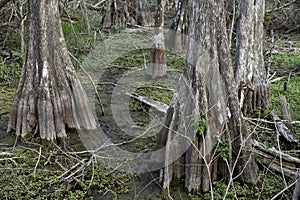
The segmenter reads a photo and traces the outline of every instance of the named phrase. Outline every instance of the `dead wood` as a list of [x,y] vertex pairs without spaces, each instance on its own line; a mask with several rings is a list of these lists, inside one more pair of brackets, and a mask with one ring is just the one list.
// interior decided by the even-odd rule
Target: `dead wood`
[[133,98],[150,106],[154,108],[158,111],[164,114],[166,114],[168,107],[169,106],[165,104],[157,101],[155,101],[149,98],[142,96],[139,95],[135,93],[127,93],[125,94]]
[[291,117],[289,104],[288,104],[285,96],[280,94],[278,94],[279,101],[281,110],[282,118],[288,122],[288,123],[292,121]]
[[292,200],[299,200],[300,198],[300,183],[299,178],[298,178],[295,188],[293,194]]
[[269,80],[269,83],[272,83],[277,82],[285,78],[286,77],[280,77],[273,79]]
[[300,166],[300,159],[292,156],[288,154],[278,150],[275,148],[274,147],[270,148],[265,148],[264,145],[255,140],[253,140],[253,143],[255,150],[260,150],[258,151],[264,152],[269,155],[275,157],[273,158],[277,158],[281,157],[283,161],[285,161],[289,163],[291,165],[295,165]]
[[288,176],[293,178],[297,177],[300,164],[300,159],[278,150],[273,147],[271,148],[267,148],[262,144],[255,140],[253,141],[254,151],[254,152],[258,154],[259,156],[258,158],[260,162],[267,165],[271,168],[280,173],[284,172],[284,174]]
[[276,132],[278,133],[285,138],[288,142],[293,143],[298,143],[298,141],[296,137],[291,133],[289,129],[280,119],[274,112],[271,112],[271,115],[275,123]]

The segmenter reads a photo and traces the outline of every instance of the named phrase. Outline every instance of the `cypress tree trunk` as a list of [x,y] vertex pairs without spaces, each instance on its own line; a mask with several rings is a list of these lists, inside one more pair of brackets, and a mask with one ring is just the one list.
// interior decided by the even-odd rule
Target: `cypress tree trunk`
[[[231,179],[237,176],[243,181],[255,184],[258,179],[256,163],[251,154],[251,138],[246,128],[238,103],[238,99],[237,86],[234,79],[234,75],[231,63],[231,57],[228,42],[224,9],[224,1],[217,0],[205,1],[191,0],[188,5],[190,10],[189,39],[187,47],[187,51],[185,71],[179,82],[178,87],[168,110],[165,125],[159,135],[157,143],[157,147],[166,146],[165,157],[165,167],[162,171],[163,188],[168,188],[172,179],[185,177],[185,186],[189,191],[193,190],[207,192],[212,186],[212,182],[219,177],[225,177]],[[188,145],[189,147],[184,155],[180,155],[179,152],[183,152]]]
[[163,29],[164,25],[164,14],[165,0],[156,0],[156,9],[155,24],[154,35],[152,45],[152,47],[150,51],[150,56],[149,63],[147,67],[147,72],[146,72],[151,78],[162,77],[166,75],[167,66],[166,65],[165,43],[164,37],[164,33]]
[[241,1],[238,16],[237,28],[236,53],[234,65],[235,79],[239,85],[240,107],[243,110],[244,114],[257,108],[263,110],[268,106],[270,98],[269,87],[267,81],[267,73],[264,64],[263,48],[264,38],[264,32],[263,28],[265,5],[265,0],[260,1],[251,0],[247,1]]
[[72,64],[63,34],[61,24],[58,6],[58,0],[30,0],[28,4],[27,48],[26,55],[21,77],[10,115],[10,119],[8,125],[8,132],[15,131],[16,135],[24,137],[29,134],[38,129],[42,139],[52,140],[58,137],[66,136],[66,127],[75,128],[96,129],[96,122],[88,104],[88,99],[82,87]]

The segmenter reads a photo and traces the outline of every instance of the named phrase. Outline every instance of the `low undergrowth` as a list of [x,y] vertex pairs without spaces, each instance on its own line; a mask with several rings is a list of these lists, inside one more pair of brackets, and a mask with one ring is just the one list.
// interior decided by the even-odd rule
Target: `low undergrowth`
[[0,199],[85,199],[89,199],[98,196],[106,195],[109,193],[111,197],[116,198],[123,193],[127,193],[134,179],[133,175],[123,173],[110,169],[105,168],[102,164],[96,161],[93,156],[79,156],[57,147],[52,147],[51,150],[36,144],[34,149],[32,144],[28,145],[24,146],[19,146],[15,148],[9,148],[1,147],[0,171],[1,171],[0,185],[2,186]]
[[[215,181],[213,184],[213,199],[228,199],[250,200],[251,199],[270,199],[281,192],[283,188],[285,188],[294,182],[294,180],[288,179],[286,185],[284,182],[285,178],[275,173],[271,169],[270,171],[266,165],[265,168],[259,171],[260,180],[256,186],[249,186],[245,184],[242,184],[238,182],[233,182],[229,187],[225,180]],[[191,200],[210,200],[212,196],[211,192],[208,192],[204,194],[190,194]],[[277,199],[288,199],[292,196],[293,188],[291,188],[280,195],[279,194]],[[224,196],[226,192],[226,197]]]

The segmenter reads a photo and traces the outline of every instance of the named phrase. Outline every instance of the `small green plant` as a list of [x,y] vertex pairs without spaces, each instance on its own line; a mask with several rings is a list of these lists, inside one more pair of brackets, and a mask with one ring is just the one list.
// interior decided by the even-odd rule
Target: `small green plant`
[[269,148],[271,147],[270,143],[268,141],[264,141],[263,144],[264,148],[268,149]]
[[203,135],[207,126],[207,121],[205,117],[205,113],[201,112],[199,117],[195,117],[194,120],[194,124],[196,128],[197,132],[199,135]]
[[218,141],[217,152],[219,152],[221,157],[224,161],[228,159],[229,158],[231,158],[231,151],[228,145],[228,141],[226,139],[222,139]]
[[167,66],[170,68],[179,70],[183,70],[185,64],[185,60],[184,57],[180,56],[179,55],[175,53],[170,51],[166,51],[167,62]]

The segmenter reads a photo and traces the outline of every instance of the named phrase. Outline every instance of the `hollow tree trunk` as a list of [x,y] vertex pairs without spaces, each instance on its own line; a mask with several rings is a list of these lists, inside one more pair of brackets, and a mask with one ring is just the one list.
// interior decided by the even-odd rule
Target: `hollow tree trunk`
[[106,27],[110,27],[114,26],[121,27],[126,27],[127,24],[135,24],[143,26],[153,26],[154,22],[152,15],[149,9],[145,0],[136,0],[132,1],[126,0],[110,0],[107,2],[107,6],[103,17],[103,26]]
[[156,0],[156,9],[155,24],[154,35],[152,45],[150,52],[150,56],[149,63],[147,67],[147,75],[151,77],[151,78],[162,77],[166,75],[167,66],[166,65],[165,43],[164,36],[164,28],[163,30],[164,22],[164,14],[165,0]]
[[234,66],[235,76],[235,81],[239,84],[240,106],[245,114],[257,108],[260,109],[264,109],[268,106],[270,97],[268,84],[267,81],[267,73],[264,64],[263,50],[264,34],[263,27],[265,4],[264,0],[260,1],[250,0],[248,1],[241,1],[237,25],[236,53]]
[[15,130],[16,135],[24,137],[29,134],[38,129],[41,138],[51,140],[60,137],[66,136],[66,127],[92,129],[96,128],[96,122],[88,104],[88,99],[84,91],[76,74],[68,53],[65,40],[63,35],[58,7],[58,0],[30,0],[28,4],[27,48],[26,55],[21,77],[10,115],[10,119],[8,125],[8,132]]
[[[176,91],[167,113],[165,124],[158,137],[157,148],[165,147],[165,167],[162,171],[163,188],[168,188],[172,179],[185,177],[185,186],[189,191],[193,190],[207,192],[212,186],[212,181],[221,176],[228,178],[233,178],[237,176],[243,181],[255,184],[258,178],[256,164],[251,154],[251,139],[241,116],[241,112],[238,106],[238,96],[232,67],[227,35],[224,8],[224,1],[217,0],[205,1],[191,0],[188,5],[190,10],[189,37],[187,48],[186,64],[184,73],[180,80]],[[188,149],[183,155],[181,153]],[[226,166],[224,160],[229,164]],[[231,154],[227,152],[230,150]]]

